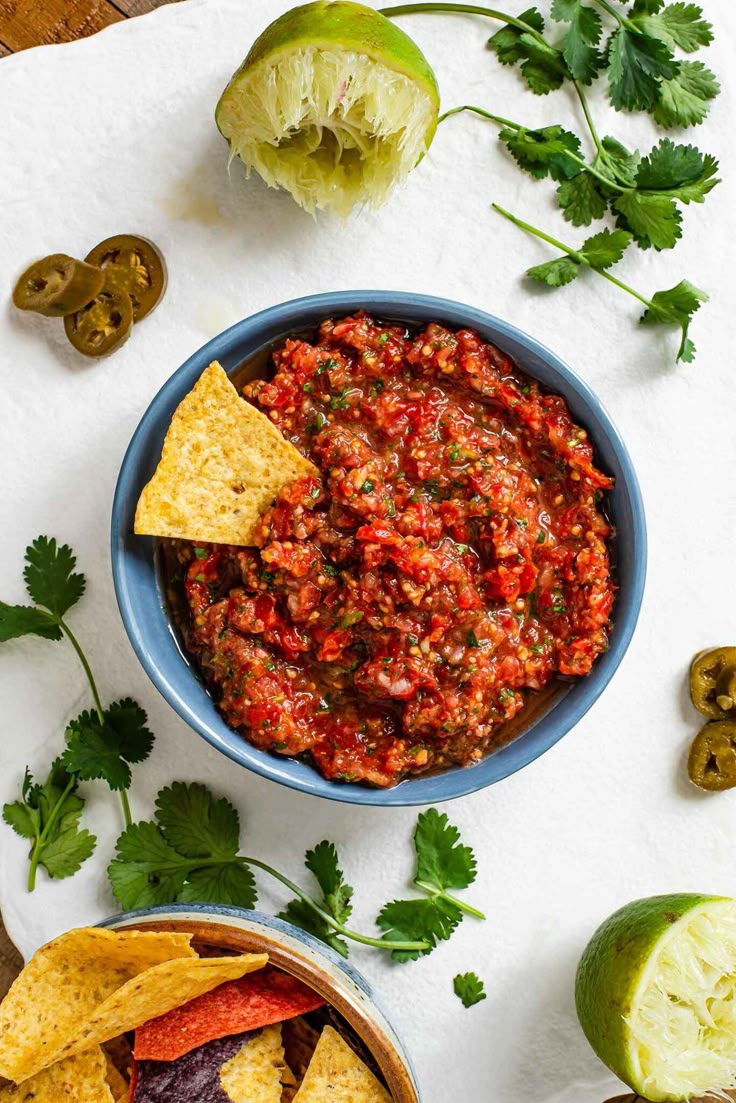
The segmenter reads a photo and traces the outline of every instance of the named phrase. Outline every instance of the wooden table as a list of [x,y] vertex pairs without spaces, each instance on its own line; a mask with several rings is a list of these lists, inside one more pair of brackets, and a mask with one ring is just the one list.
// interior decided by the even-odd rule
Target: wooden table
[[0,0],[0,57],[37,45],[63,42],[88,36],[112,23],[143,14],[174,0]]

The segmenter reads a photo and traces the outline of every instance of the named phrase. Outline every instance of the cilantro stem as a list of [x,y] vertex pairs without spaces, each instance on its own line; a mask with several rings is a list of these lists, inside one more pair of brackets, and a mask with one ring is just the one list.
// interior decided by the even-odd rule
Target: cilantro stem
[[88,680],[93,697],[96,711],[101,724],[104,723],[104,715],[102,705],[93,674],[82,648],[73,632],[62,618],[58,617],[57,619],[59,626],[68,638],[79,658]]
[[[430,949],[429,943],[425,941],[390,941],[360,934],[346,927],[318,905],[315,900],[288,878],[267,864],[255,858],[239,855],[237,861],[259,868],[273,877],[290,890],[317,914],[336,932],[353,941],[377,948],[392,951],[416,951],[421,952]],[[203,864],[217,864],[208,862]]]
[[608,14],[622,27],[635,32],[641,33],[637,27],[625,16],[609,5],[608,0],[593,0],[600,8]]
[[597,151],[602,158],[605,158],[606,154],[598,134],[591,114],[586,96],[578,81],[573,81],[574,88],[581,104],[589,131],[596,147]]
[[39,864],[43,846],[50,831],[57,821],[61,810],[67,798],[76,784],[76,778],[71,775],[63,792],[51,811],[45,826],[41,832],[37,835],[31,855],[27,884],[28,893],[34,891],[35,887],[37,870]]
[[584,254],[580,252],[518,218],[494,202],[492,206],[494,210],[525,231],[547,242],[621,289],[628,293],[650,309],[655,309],[654,304],[648,299],[631,287],[604,270],[592,266]]
[[537,43],[551,53],[561,53],[547,41],[542,34],[529,24],[518,18],[506,14],[498,10],[476,5],[457,3],[429,2],[419,2],[387,7],[379,9],[380,14],[389,17],[408,14],[435,13],[449,13],[478,15],[508,24],[515,27],[534,38]]
[[123,814],[126,828],[132,826],[132,819],[130,806],[126,789],[122,789],[119,791]]
[[485,914],[479,910],[443,890],[439,890],[434,886],[428,883],[416,880],[414,883],[416,887],[427,893],[429,896],[440,898],[454,905],[462,912],[480,920],[484,920],[487,918]]
[[[467,111],[493,122],[500,126],[520,132],[535,133],[535,128],[527,127],[501,116],[496,115],[474,105],[461,105],[445,112],[438,118],[438,123],[453,115]],[[570,150],[565,150],[564,156],[607,186],[621,192],[628,190],[612,177],[604,174]],[[593,127],[592,133],[595,141],[598,141],[598,137]],[[592,126],[592,119],[589,124]]]
[[[61,616],[57,618],[59,626],[66,635],[76,652],[85,672],[93,697],[95,709],[101,726],[105,724],[104,712],[94,676],[79,641]],[[119,792],[125,826],[130,827],[133,821],[127,793],[124,789]]]

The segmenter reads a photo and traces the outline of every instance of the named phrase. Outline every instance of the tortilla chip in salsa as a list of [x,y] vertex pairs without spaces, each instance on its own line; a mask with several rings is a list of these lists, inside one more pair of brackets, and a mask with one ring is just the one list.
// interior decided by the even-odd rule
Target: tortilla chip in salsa
[[217,361],[210,364],[176,409],[164,441],[160,462],[150,482],[143,488],[136,511],[135,533],[243,546],[253,544],[254,531],[261,516],[284,486],[315,469],[263,413],[241,397]]
[[135,1032],[134,1054],[137,1060],[172,1061],[213,1039],[263,1027],[313,1011],[324,1003],[323,997],[294,977],[271,967],[219,987],[146,1023]]

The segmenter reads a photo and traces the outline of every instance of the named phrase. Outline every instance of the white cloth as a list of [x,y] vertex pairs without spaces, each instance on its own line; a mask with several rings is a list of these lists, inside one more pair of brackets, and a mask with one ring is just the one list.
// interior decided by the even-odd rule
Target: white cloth
[[[494,127],[466,116],[443,123],[429,155],[384,209],[352,219],[345,228],[307,214],[233,165],[212,118],[217,97],[259,31],[287,5],[280,0],[187,0],[69,45],[36,48],[0,62],[0,364],[2,372],[0,596],[22,602],[22,550],[40,532],[71,542],[89,582],[86,595],[69,617],[90,658],[105,701],[130,693],[145,705],[158,740],[151,760],[136,770],[131,800],[136,819],[150,816],[156,790],[169,779],[202,779],[238,804],[248,850],[301,879],[304,845],[332,838],[356,889],[356,927],[369,931],[381,902],[407,892],[415,811],[352,807],[298,795],[234,767],[189,730],[154,690],[131,652],[114,602],[108,548],[110,505],[122,454],[139,418],[161,384],[190,353],[232,321],[296,295],[343,288],[406,288],[465,300],[511,321],[553,347],[597,390],[627,441],[645,493],[651,546],[648,588],[638,632],[620,671],[593,710],[555,749],[515,777],[447,807],[479,857],[479,876],[467,898],[488,912],[488,922],[466,921],[452,940],[420,963],[396,967],[357,947],[351,958],[381,990],[418,1068],[425,1103],[457,1098],[498,1103],[599,1103],[619,1087],[591,1052],[576,1022],[572,996],[576,960],[597,923],[633,897],[678,889],[733,893],[736,796],[700,796],[684,778],[684,753],[699,723],[686,698],[685,673],[692,652],[706,645],[733,643],[733,536],[736,526],[733,273],[736,267],[734,96],[730,48],[736,34],[736,11],[724,0],[706,4],[718,36],[704,57],[727,84],[705,125],[684,138],[720,155],[726,181],[700,206],[684,211],[684,239],[673,254],[633,251],[615,271],[648,293],[687,277],[713,294],[694,324],[698,362],[674,367],[675,333],[637,327],[638,304],[593,275],[550,295],[519,282],[524,268],[555,255],[489,210],[492,199],[573,243],[583,238],[556,213],[552,187],[522,175],[496,141]],[[68,346],[60,322],[19,313],[8,303],[13,280],[31,259],[58,250],[80,256],[108,234],[142,233],[159,243],[170,267],[167,297],[118,354],[99,363],[82,359]],[[1,647],[2,799],[14,799],[26,763],[40,772],[61,747],[65,721],[90,703],[85,679],[70,645],[31,638]],[[0,905],[10,934],[25,953],[67,927],[94,922],[115,911],[104,871],[122,822],[115,800],[100,783],[87,785],[89,826],[100,836],[97,851],[78,876],[25,893],[26,843],[0,826]],[[483,48],[493,24],[470,18],[421,16],[401,20],[436,68],[445,107],[470,101],[530,125],[560,121],[581,128],[578,107],[562,92],[535,98]],[[648,149],[655,132],[648,118],[613,114],[599,91],[592,97],[601,129]],[[466,1011],[452,993],[453,974],[471,969],[485,980],[489,999]],[[284,900],[263,878],[260,905],[272,911]]]

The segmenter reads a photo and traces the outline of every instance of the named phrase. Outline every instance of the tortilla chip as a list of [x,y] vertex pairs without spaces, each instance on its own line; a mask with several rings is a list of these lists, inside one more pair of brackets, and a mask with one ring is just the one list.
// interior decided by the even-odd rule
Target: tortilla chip
[[261,972],[221,986],[157,1019],[147,1022],[135,1032],[134,1054],[137,1060],[173,1060],[213,1039],[260,1028],[289,1019],[320,1007],[325,1001],[315,991],[293,976],[275,969],[265,969]]
[[[39,950],[20,973],[0,1006],[0,1075],[15,1081],[21,1081],[56,1061],[67,1041],[75,1036],[97,1008],[115,992],[145,971],[173,959],[198,960],[190,946],[188,935],[165,933],[126,931],[116,932],[94,928],[81,928],[64,934]],[[84,1049],[99,1039],[93,1038],[77,1048]]]
[[267,955],[246,954],[238,956],[163,962],[125,984],[96,1009],[95,1013],[61,1049],[59,1056],[66,1056],[140,1026],[145,1022],[197,997],[227,981],[236,979],[248,972],[262,968],[268,960]]
[[220,1070],[220,1084],[233,1103],[281,1103],[282,1085],[282,1074],[284,1070],[284,1053],[280,1025],[267,1027],[244,1045]]
[[51,1066],[22,1083],[10,1085],[0,1089],[0,1103],[48,1103],[61,1103],[65,1100],[75,1103],[116,1103],[106,1078],[106,1059],[101,1049],[96,1047]]
[[263,413],[241,397],[218,362],[211,363],[176,409],[164,441],[160,462],[150,482],[144,487],[137,505],[134,529],[135,533],[235,545],[251,545],[258,520],[284,486],[304,475],[317,473],[312,464],[289,442]]
[[227,1097],[220,1083],[220,1071],[254,1036],[250,1031],[241,1034],[214,1040],[192,1051],[175,1061],[143,1061],[135,1063],[134,1088],[132,1095],[133,1103],[208,1103],[227,1103]]
[[324,1028],[301,1086],[294,1099],[294,1103],[324,1103],[328,1098],[331,1103],[391,1103],[391,1097],[376,1078],[335,1030],[328,1026]]

